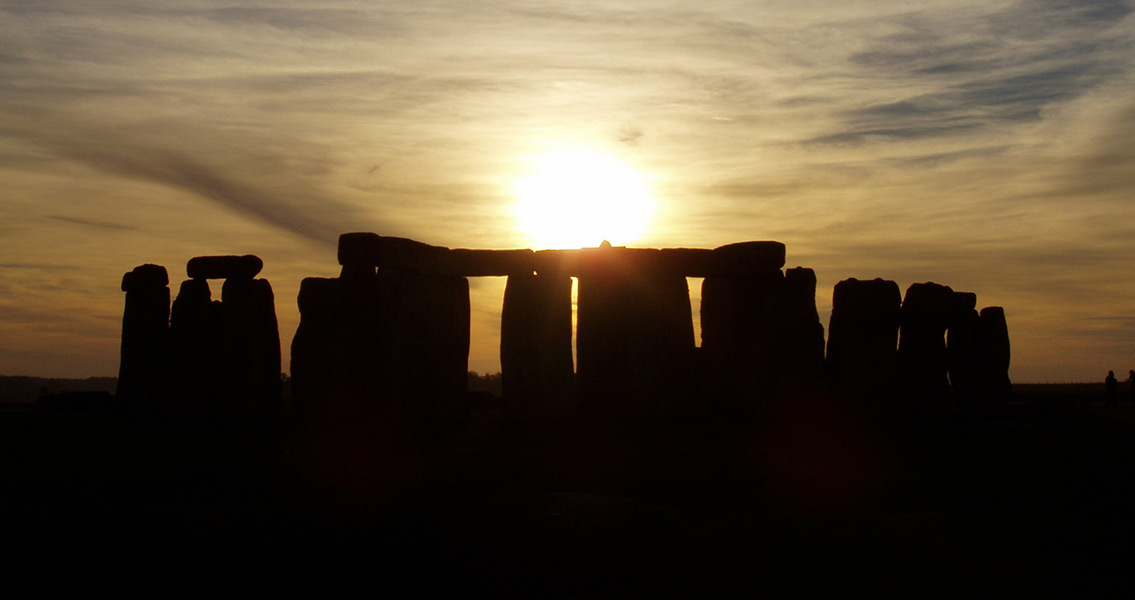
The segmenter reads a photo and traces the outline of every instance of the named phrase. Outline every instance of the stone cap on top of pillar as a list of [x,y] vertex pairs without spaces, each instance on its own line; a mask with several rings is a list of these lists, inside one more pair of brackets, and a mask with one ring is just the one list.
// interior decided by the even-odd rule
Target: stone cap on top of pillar
[[494,250],[449,249],[402,238],[381,236],[366,232],[341,234],[339,242],[338,260],[341,265],[361,265],[405,269],[426,273],[454,276],[502,276],[533,272],[549,274],[573,275],[601,273],[612,269],[700,277],[756,274],[779,270],[785,263],[785,245],[774,241],[759,241],[731,244],[715,249],[668,248],[664,249],[611,247],[532,251],[528,249]]
[[236,256],[228,255],[226,256],[205,256],[195,257],[189,260],[186,267],[188,278],[193,279],[253,279],[263,269],[263,260],[253,255]]
[[136,267],[131,271],[124,273],[121,284],[121,290],[127,292],[148,289],[156,289],[168,286],[169,280],[167,271],[164,266],[152,264],[144,264]]

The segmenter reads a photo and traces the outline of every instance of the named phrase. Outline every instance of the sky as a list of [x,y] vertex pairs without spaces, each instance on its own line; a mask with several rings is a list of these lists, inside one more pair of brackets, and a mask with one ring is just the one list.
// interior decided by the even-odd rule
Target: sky
[[[826,327],[834,283],[850,277],[894,279],[902,289],[928,280],[978,294],[978,306],[1004,306],[1013,343],[1013,381],[1086,381],[1135,368],[1135,3],[1119,1],[853,1],[391,2],[376,1],[272,2],[0,0],[0,374],[72,377],[116,375],[123,303],[121,274],[144,262],[167,266],[175,294],[189,257],[214,254],[257,254],[275,291],[285,364],[299,316],[295,300],[302,278],[337,276],[336,240],[342,232],[371,231],[453,248],[540,247],[517,218],[518,187],[548,155],[595,156],[621,164],[641,181],[652,201],[648,224],[627,244],[645,247],[712,247],[745,240],[778,240],[787,245],[787,266],[813,267],[818,277],[817,304]],[[470,369],[497,372],[502,278],[472,279],[473,323]]]

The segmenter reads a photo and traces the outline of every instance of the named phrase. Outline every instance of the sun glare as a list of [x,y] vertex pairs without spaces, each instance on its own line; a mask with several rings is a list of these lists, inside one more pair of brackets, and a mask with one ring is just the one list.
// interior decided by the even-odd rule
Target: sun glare
[[575,248],[599,245],[604,239],[615,245],[625,245],[638,239],[649,225],[655,203],[650,193],[647,177],[611,156],[594,153],[560,153],[534,157],[531,172],[513,184],[516,197],[515,214],[520,228],[534,248]]

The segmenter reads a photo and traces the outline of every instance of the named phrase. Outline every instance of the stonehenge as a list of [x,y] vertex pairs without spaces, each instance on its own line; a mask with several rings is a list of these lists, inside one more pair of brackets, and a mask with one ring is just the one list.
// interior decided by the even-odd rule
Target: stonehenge
[[[171,307],[167,273],[163,267],[145,264],[124,275],[122,288],[127,292],[118,396],[147,411],[183,414],[209,414],[245,417],[272,414],[279,409],[281,397],[281,353],[274,298],[269,281],[255,278],[264,265],[260,258],[249,256],[197,256],[187,263],[188,280],[182,282]],[[220,302],[213,299],[207,279],[224,278]]]
[[[806,267],[785,268],[785,245],[771,241],[740,242],[712,249],[596,247],[560,251],[453,249],[361,231],[340,236],[337,256],[341,269],[338,278],[304,278],[297,297],[300,319],[291,347],[292,398],[303,412],[332,420],[457,418],[466,410],[471,315],[468,277],[507,277],[501,309],[500,363],[504,406],[514,414],[529,417],[558,417],[576,413],[636,417],[745,412],[827,396],[870,408],[988,408],[1003,406],[1009,395],[1009,335],[1001,307],[977,308],[977,296],[934,283],[914,283],[902,295],[895,281],[846,279],[835,285],[826,340],[816,303],[816,273]],[[271,284],[257,277],[264,265],[257,256],[195,256],[172,304],[165,268],[145,264],[123,275],[122,288],[126,293],[118,396],[140,405],[163,402],[174,411],[243,415],[269,415],[281,405],[280,341]],[[701,346],[696,341],[688,278],[701,278]],[[224,279],[219,300],[214,300],[208,279]],[[573,318],[573,277],[577,283]]]

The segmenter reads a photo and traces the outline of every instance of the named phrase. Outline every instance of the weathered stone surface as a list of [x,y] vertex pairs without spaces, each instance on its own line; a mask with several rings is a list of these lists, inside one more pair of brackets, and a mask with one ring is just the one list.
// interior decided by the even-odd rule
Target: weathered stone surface
[[227,397],[219,408],[222,412],[239,416],[262,416],[277,413],[281,400],[281,357],[277,318],[274,306],[274,297],[270,283],[264,279],[227,279],[222,287],[223,333],[224,343],[220,351],[222,358],[222,370],[219,374],[221,392]]
[[566,276],[529,274],[509,276],[505,289],[501,319],[501,359],[503,396],[508,405],[523,414],[539,416],[558,416],[569,412],[574,394],[574,369],[572,353],[572,329],[571,278]]
[[248,279],[254,278],[263,269],[263,261],[258,257],[253,255],[235,256],[204,256],[191,258],[187,264],[187,274],[190,279],[233,279],[237,278]]
[[856,403],[875,408],[887,407],[893,402],[897,371],[897,354],[896,345],[901,316],[901,295],[896,282],[879,278],[872,280],[859,280],[852,278],[837,283],[833,291],[832,312],[829,324],[825,368],[828,381],[833,391]]
[[912,284],[908,289],[902,304],[902,316],[899,343],[899,366],[906,400],[916,407],[928,407],[941,408],[949,398],[950,390],[947,367],[948,363],[945,334],[957,305],[956,294],[947,286],[929,282]]
[[577,293],[577,381],[582,400],[593,410],[608,410],[620,414],[640,416],[670,414],[684,410],[692,394],[692,369],[695,347],[687,281],[681,276],[638,273],[614,261],[596,261],[580,274]]
[[169,281],[167,272],[164,266],[149,264],[145,264],[136,267],[131,271],[124,274],[121,285],[122,291],[126,292],[143,290],[148,289],[159,289],[168,286]]
[[126,292],[120,351],[120,368],[117,389],[117,398],[122,401],[138,407],[158,408],[165,402],[169,352],[170,290],[164,282],[169,282],[165,268],[157,265],[141,265],[123,276],[122,288]]
[[1011,355],[1009,334],[1003,307],[984,307],[979,313],[978,336],[981,351],[979,383],[980,388],[978,394],[984,404],[991,406],[1004,406],[1008,401],[1011,394],[1011,383],[1008,373]]
[[211,410],[217,399],[218,391],[216,387],[217,375],[222,369],[223,320],[219,302],[211,301],[211,291],[206,279],[191,279],[183,282],[173,303],[170,318],[170,353],[171,367],[170,378],[173,409],[180,412],[203,413]]

